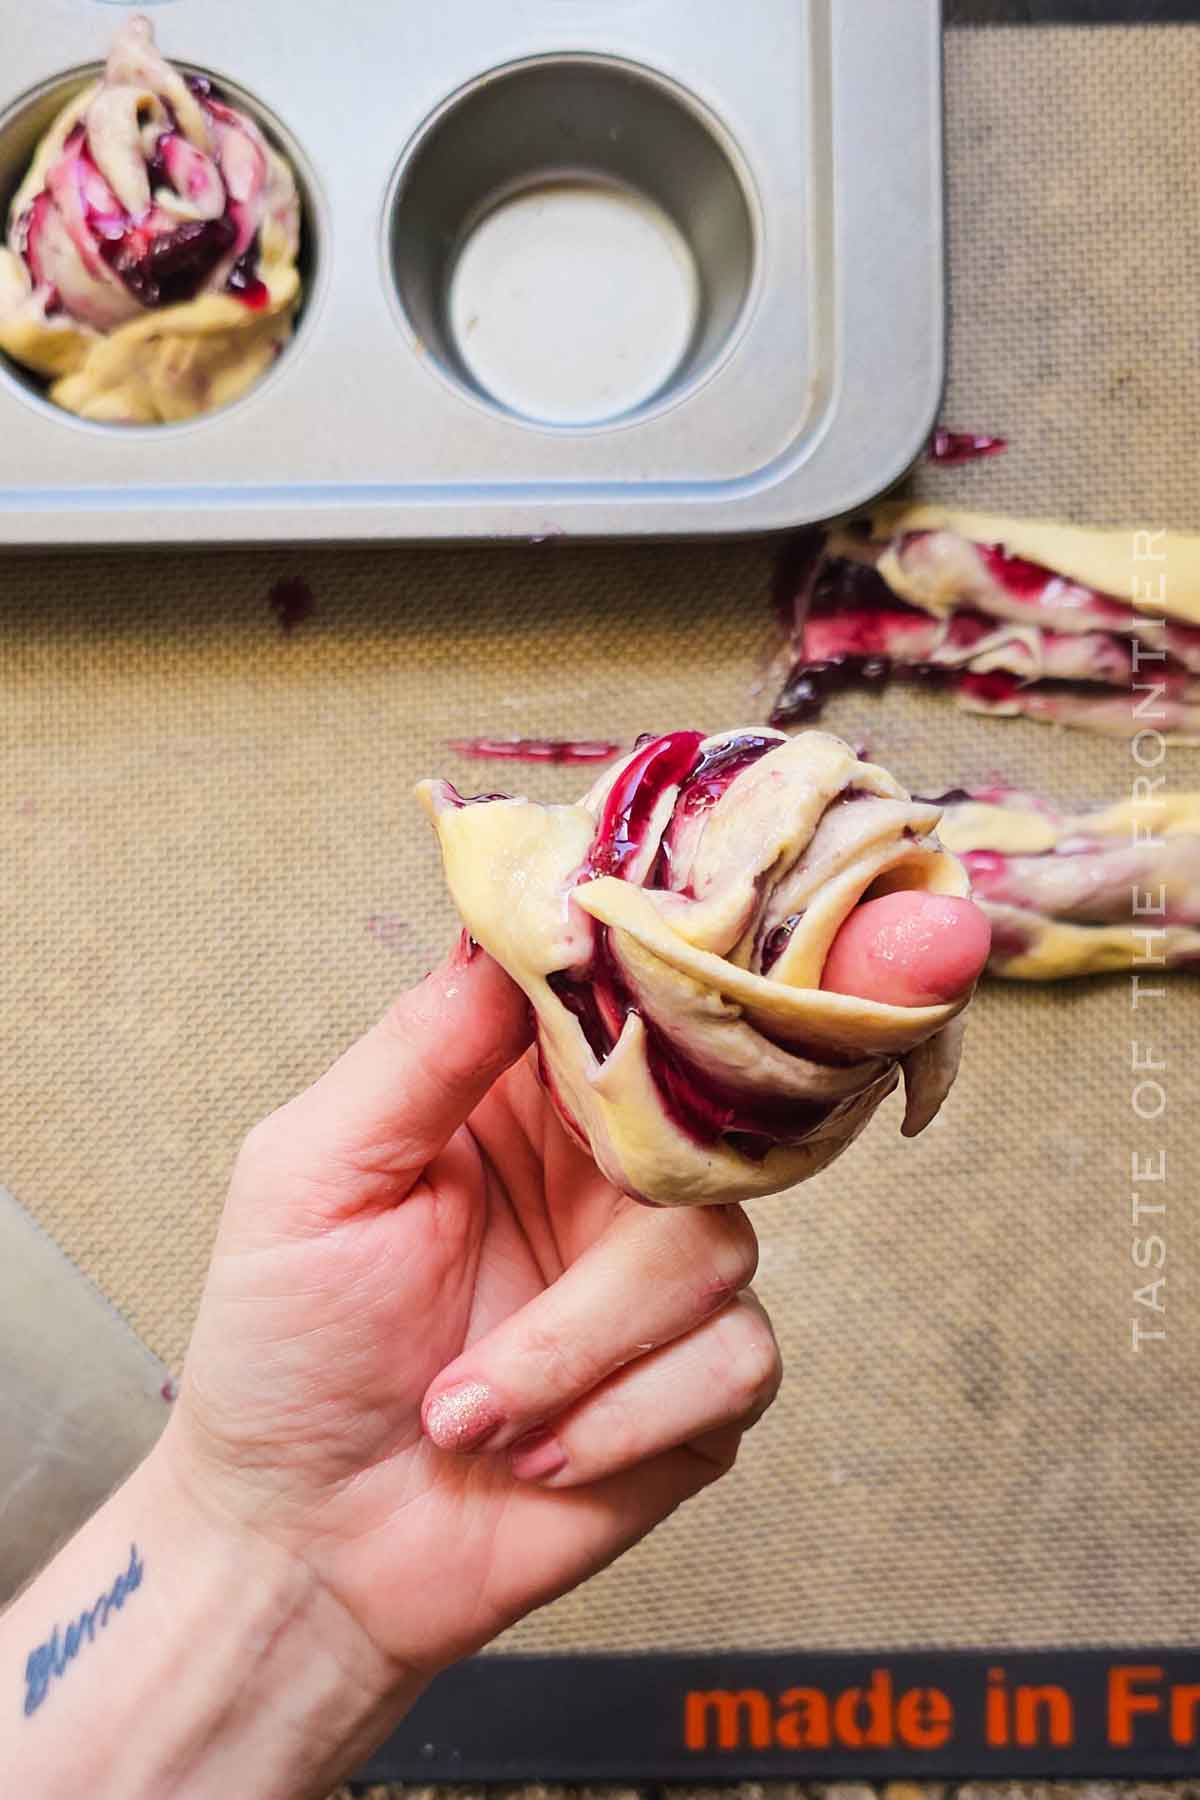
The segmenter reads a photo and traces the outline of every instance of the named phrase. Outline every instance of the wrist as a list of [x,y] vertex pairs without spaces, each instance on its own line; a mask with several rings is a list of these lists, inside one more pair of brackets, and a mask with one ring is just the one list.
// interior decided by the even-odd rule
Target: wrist
[[322,1581],[301,1549],[287,1547],[221,1507],[182,1472],[169,1433],[130,1481],[141,1490],[162,1549],[156,1618],[171,1649],[173,1669],[156,1669],[155,1678],[183,1683],[190,1726],[170,1773],[172,1785],[147,1791],[170,1791],[182,1800],[206,1800],[237,1791],[240,1771],[254,1770],[256,1797],[322,1796],[369,1753],[419,1695],[425,1682],[385,1657]]
[[177,1800],[222,1800],[251,1782],[257,1800],[318,1800],[360,1763],[418,1695],[422,1684],[384,1659],[317,1578],[306,1559],[202,1503],[183,1479],[165,1440],[0,1619],[0,1677],[13,1690],[0,1722],[0,1758],[9,1788],[52,1800],[78,1793],[80,1746],[86,1747],[94,1800],[146,1800],[169,1793]]

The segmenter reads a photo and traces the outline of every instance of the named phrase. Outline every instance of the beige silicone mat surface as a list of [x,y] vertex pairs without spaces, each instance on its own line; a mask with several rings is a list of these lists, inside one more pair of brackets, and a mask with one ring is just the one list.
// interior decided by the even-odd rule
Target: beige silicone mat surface
[[[309,1078],[439,954],[454,932],[432,841],[409,796],[416,777],[443,770],[470,790],[497,786],[497,769],[456,760],[446,739],[477,733],[615,737],[686,724],[715,728],[763,716],[770,545],[25,558],[0,561],[3,907],[0,1175],[167,1360],[182,1357],[234,1147],[250,1122]],[[912,1146],[900,1142],[895,1101],[843,1161],[800,1192],[758,1205],[763,1293],[776,1318],[789,1368],[783,1399],[754,1435],[736,1473],[601,1579],[522,1626],[507,1642],[523,1649],[1182,1642],[1200,1637],[1198,1150],[1200,988],[1183,977],[1135,1016],[1127,980],[1042,992],[992,985],[978,1003],[960,1082],[940,1122]],[[960,31],[947,42],[954,324],[947,422],[1009,436],[1006,458],[918,477],[921,492],[978,505],[1109,522],[1200,527],[1196,273],[1200,263],[1200,30]],[[923,791],[994,775],[1076,802],[1128,794],[1133,769],[1127,748],[1024,723],[975,720],[896,694],[882,702],[845,698],[829,717]],[[1166,1339],[1132,1353],[1131,1156],[1167,1153]],[[1133,1038],[1165,1060],[1166,1113],[1148,1124],[1131,1111]],[[306,579],[316,611],[284,636],[267,600],[273,582]],[[537,797],[572,795],[579,772],[530,768],[501,775]],[[1200,781],[1200,753],[1175,750],[1167,771],[1176,783]]]

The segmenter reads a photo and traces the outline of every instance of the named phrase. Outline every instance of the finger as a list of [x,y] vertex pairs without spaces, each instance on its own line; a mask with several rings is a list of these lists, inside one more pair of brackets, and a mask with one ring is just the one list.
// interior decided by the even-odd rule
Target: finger
[[618,1368],[679,1337],[716,1312],[752,1280],[757,1262],[757,1243],[748,1219],[739,1207],[703,1208],[665,1214],[630,1204],[557,1281],[475,1344],[437,1377],[424,1398],[423,1421],[426,1434],[439,1448],[462,1451],[502,1448],[572,1406]]
[[[608,1565],[691,1498],[732,1469],[743,1435],[738,1427],[726,1427],[693,1445],[665,1452],[636,1467],[565,1492],[548,1491],[532,1483],[515,1490],[497,1528],[485,1613],[478,1628],[452,1645],[456,1657],[475,1649],[507,1625]],[[536,1586],[530,1587],[529,1544],[538,1544]]]
[[637,1465],[662,1452],[703,1439],[730,1426],[746,1429],[768,1408],[777,1393],[783,1369],[778,1347],[764,1308],[753,1293],[744,1293],[687,1335],[618,1372],[562,1417],[515,1443],[508,1452],[509,1468],[518,1479],[555,1487],[577,1486]]
[[275,1153],[285,1147],[289,1160],[305,1173],[307,1186],[327,1191],[336,1210],[348,1210],[380,1197],[393,1205],[471,1113],[501,1072],[521,1055],[532,1035],[527,1003],[517,987],[490,957],[464,943],[423,982],[398,998],[383,1018],[307,1089],[255,1130],[266,1134]]
[[904,890],[866,901],[852,911],[831,945],[822,976],[823,989],[892,1005],[915,1006],[943,1003],[959,997],[979,977],[989,953],[991,929],[988,919],[970,900],[922,891]]

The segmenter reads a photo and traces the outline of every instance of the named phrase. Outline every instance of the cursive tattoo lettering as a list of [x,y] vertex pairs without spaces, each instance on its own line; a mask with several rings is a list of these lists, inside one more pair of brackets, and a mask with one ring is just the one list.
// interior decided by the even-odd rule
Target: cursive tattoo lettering
[[132,1545],[128,1565],[90,1610],[83,1612],[62,1630],[56,1623],[49,1639],[30,1652],[26,1662],[24,1712],[28,1718],[43,1704],[53,1679],[62,1677],[85,1643],[92,1643],[97,1632],[106,1628],[112,1611],[121,1609],[129,1595],[141,1585],[144,1569],[137,1547]]

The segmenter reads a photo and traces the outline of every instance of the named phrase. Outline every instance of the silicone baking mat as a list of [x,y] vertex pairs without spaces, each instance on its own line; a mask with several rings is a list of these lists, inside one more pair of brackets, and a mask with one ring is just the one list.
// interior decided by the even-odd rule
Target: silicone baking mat
[[[767,544],[593,548],[553,543],[534,549],[7,559],[0,563],[0,640],[5,692],[0,827],[5,859],[0,1175],[169,1363],[182,1357],[233,1150],[249,1123],[309,1078],[439,954],[454,930],[433,843],[409,796],[416,777],[445,771],[469,789],[496,786],[496,770],[456,760],[446,741],[472,734],[617,737],[685,724],[714,728],[763,716],[773,549]],[[764,1246],[759,1288],[777,1320],[789,1371],[782,1397],[727,1480],[598,1580],[523,1624],[502,1648],[530,1651],[744,1650],[1196,1643],[1200,1638],[1200,1537],[1196,1534],[1199,1220],[1194,1205],[1200,1021],[1195,980],[1179,977],[1153,1010],[1133,1015],[1127,979],[1040,990],[990,984],[976,1008],[961,1079],[941,1121],[913,1145],[901,1145],[894,1101],[845,1159],[801,1191],[754,1207]],[[1009,437],[1005,457],[916,477],[923,496],[1106,523],[1200,527],[1196,448],[1200,30],[1165,26],[965,30],[947,36],[953,330],[946,422]],[[1027,724],[972,719],[897,692],[880,701],[845,697],[828,716],[923,792],[994,775],[1078,803],[1129,793],[1128,748]],[[1134,1302],[1147,1278],[1131,1262],[1131,1158],[1167,1156],[1165,1315]],[[1165,1060],[1166,1112],[1147,1123],[1132,1107],[1131,1039]],[[531,768],[504,773],[535,797],[572,795],[579,771]],[[1171,780],[1196,784],[1200,753],[1173,751]],[[1134,1318],[1166,1336],[1131,1349]]]

